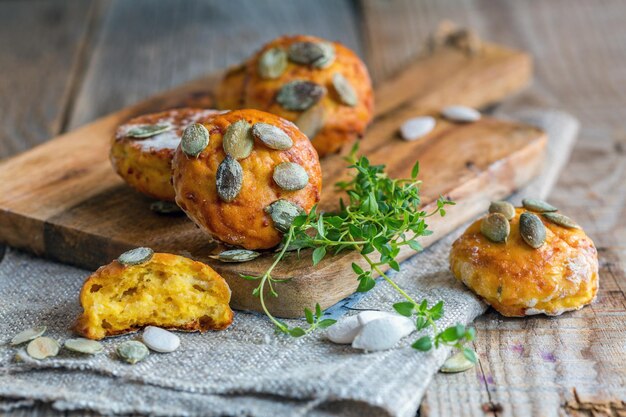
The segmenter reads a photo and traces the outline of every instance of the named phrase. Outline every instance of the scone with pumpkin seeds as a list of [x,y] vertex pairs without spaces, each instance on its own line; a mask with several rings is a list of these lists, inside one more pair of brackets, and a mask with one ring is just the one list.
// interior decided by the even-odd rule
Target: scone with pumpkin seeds
[[362,136],[373,115],[373,93],[371,81],[366,66],[353,51],[339,43],[311,36],[298,35],[280,37],[263,46],[261,50],[244,63],[244,67],[237,67],[227,72],[217,93],[218,106],[225,109],[250,108],[271,112],[296,123],[311,140],[320,157],[338,152],[344,144],[349,143]]
[[576,223],[560,214],[516,208],[511,219],[500,211],[494,212],[472,224],[453,244],[450,254],[450,265],[454,276],[482,298],[504,316],[522,316],[538,314],[559,315],[567,311],[579,309],[595,300],[599,284],[597,252],[593,242]]
[[176,194],[176,202],[192,220],[212,237],[223,242],[253,250],[273,248],[281,241],[284,230],[289,227],[290,221],[301,212],[308,212],[320,199],[322,183],[321,170],[317,154],[307,137],[292,123],[275,115],[255,110],[237,110],[214,116],[199,124],[190,126],[185,132],[173,160],[173,183]]
[[[231,292],[226,282],[220,275],[207,265],[181,256],[164,253],[155,253],[145,248],[139,248],[121,255],[118,259],[94,272],[84,283],[80,295],[80,301],[83,311],[78,319],[74,328],[77,333],[91,339],[96,339],[133,332],[150,325],[168,329],[192,331],[223,330],[232,324],[233,313],[229,305]],[[138,249],[145,251],[137,256]]]
[[171,162],[175,151],[180,141],[183,130],[189,125],[218,112],[217,110],[192,108],[179,108],[156,113],[143,115],[132,119],[118,127],[112,142],[110,153],[110,160],[115,170],[131,187],[148,196],[159,200],[174,201],[175,196],[171,181]]

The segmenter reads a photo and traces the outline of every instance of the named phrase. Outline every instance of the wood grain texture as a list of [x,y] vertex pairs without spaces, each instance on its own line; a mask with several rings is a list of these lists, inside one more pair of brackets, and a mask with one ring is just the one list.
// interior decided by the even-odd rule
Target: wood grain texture
[[[149,200],[132,191],[112,171],[107,157],[110,139],[116,126],[130,114],[185,103],[190,97],[211,96],[217,77],[209,77],[140,105],[103,118],[4,163],[0,168],[1,239],[12,246],[24,248],[44,256],[92,269],[109,262],[128,248],[147,245],[157,251],[185,254],[210,264],[227,280],[233,292],[232,306],[239,309],[260,309],[258,298],[251,295],[255,283],[240,279],[239,274],[261,275],[273,261],[273,254],[269,253],[254,261],[241,264],[224,264],[207,257],[224,249],[208,241],[207,237],[184,217],[175,218],[160,216],[148,211]],[[446,48],[420,59],[405,70],[411,77],[403,74],[380,86],[376,97],[384,104],[362,143],[361,150],[374,164],[387,163],[389,176],[407,178],[415,161],[420,159],[425,187],[422,201],[430,212],[438,195],[445,195],[457,202],[444,221],[432,220],[434,233],[424,244],[431,243],[481,211],[488,200],[505,196],[526,182],[538,171],[546,138],[538,129],[515,123],[486,119],[470,124],[456,124],[441,120],[429,136],[419,141],[407,142],[397,138],[397,127],[407,118],[453,102],[480,106],[501,98],[525,85],[530,74],[529,63],[524,54],[489,45],[481,55],[469,58],[460,51]],[[301,260],[291,255],[274,272],[275,278],[292,278],[287,282],[276,285],[280,298],[269,297],[268,306],[273,313],[285,317],[299,317],[305,307],[313,306],[317,301],[324,308],[334,304],[355,291],[357,283],[351,272],[351,264],[357,257],[348,252],[323,261],[314,269],[306,253]],[[340,154],[322,160],[325,186],[320,206],[324,211],[337,210],[340,195],[332,184],[345,177],[346,165]],[[449,77],[429,81],[428,89],[416,88],[413,80],[426,79],[434,67]],[[28,177],[15,177],[14,172],[34,172]],[[400,261],[413,254],[409,249],[400,253]],[[456,85],[466,85],[464,89],[450,90]],[[498,83],[492,83],[490,77],[497,77]],[[445,163],[446,172],[437,169]]]

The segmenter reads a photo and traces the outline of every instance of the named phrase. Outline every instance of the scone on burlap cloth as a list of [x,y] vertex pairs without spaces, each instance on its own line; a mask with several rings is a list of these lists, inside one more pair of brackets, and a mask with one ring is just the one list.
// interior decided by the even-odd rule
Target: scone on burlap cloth
[[[273,325],[265,318],[255,314],[237,313],[233,325],[225,331],[202,334],[181,334],[181,348],[167,355],[155,353],[132,367],[116,358],[114,347],[122,341],[133,339],[136,334],[104,340],[105,353],[88,357],[62,350],[59,356],[42,361],[27,359],[22,362],[14,361],[16,349],[7,344],[12,336],[26,328],[39,325],[48,325],[48,336],[61,340],[73,337],[69,330],[80,311],[77,296],[87,271],[47,261],[10,249],[0,264],[0,355],[0,410],[26,406],[38,401],[48,402],[58,410],[90,409],[103,413],[132,413],[162,415],[201,415],[205,416],[240,415],[261,416],[306,415],[413,416],[430,381],[450,352],[443,347],[425,354],[410,348],[411,338],[405,338],[398,349],[366,354],[326,341],[322,331],[298,339],[275,336]],[[393,274],[396,282],[418,299],[444,300],[446,314],[441,320],[441,328],[456,323],[470,323],[487,308],[482,302],[453,278],[448,268],[448,254],[451,243],[462,228],[402,264],[401,272]],[[569,115],[557,111],[527,110],[511,116],[541,126],[548,134],[548,153],[542,174],[519,194],[546,198],[568,156],[578,129],[578,122]],[[388,310],[393,302],[400,301],[398,294],[386,283],[380,281],[375,288],[364,296],[354,296],[331,309],[331,315],[353,314],[346,306]],[[512,197],[518,203],[521,195]]]

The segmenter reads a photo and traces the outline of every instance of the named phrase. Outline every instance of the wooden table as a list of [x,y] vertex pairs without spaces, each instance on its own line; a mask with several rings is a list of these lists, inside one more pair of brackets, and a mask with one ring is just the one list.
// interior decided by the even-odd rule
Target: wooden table
[[[626,293],[626,51],[626,2],[618,0],[482,1],[405,0],[239,1],[187,1],[183,2],[78,0],[23,1],[0,2],[0,158],[11,156],[60,133],[170,87],[242,60],[266,41],[280,34],[301,32],[339,40],[363,55],[375,81],[391,75],[422,50],[426,36],[442,18],[475,28],[485,38],[531,51],[536,61],[536,79],[531,92],[516,98],[506,107],[539,104],[562,108],[576,115],[583,122],[580,139],[550,201],[580,222],[598,245],[602,283],[598,300],[592,307],[557,318],[506,319],[491,311],[477,321],[478,336],[475,345],[481,360],[476,372],[436,376],[421,407],[422,416],[557,416],[621,416],[626,414]],[[6,415],[40,415],[53,413],[49,406],[41,405]]]

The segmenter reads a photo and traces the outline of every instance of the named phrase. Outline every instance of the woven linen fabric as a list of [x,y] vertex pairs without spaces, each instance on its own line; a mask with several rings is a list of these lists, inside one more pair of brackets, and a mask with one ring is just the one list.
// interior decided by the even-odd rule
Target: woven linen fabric
[[[180,334],[181,346],[177,351],[167,354],[152,353],[142,362],[132,365],[121,362],[113,350],[121,341],[139,338],[137,334],[123,336],[104,340],[105,352],[94,356],[80,355],[63,349],[57,357],[39,361],[30,359],[22,346],[12,347],[8,343],[13,335],[26,328],[41,325],[49,327],[46,335],[61,341],[73,337],[69,329],[80,312],[78,296],[81,285],[90,272],[44,260],[9,249],[0,267],[0,410],[32,404],[34,400],[50,402],[59,410],[91,409],[103,413],[138,413],[155,415],[252,416],[346,415],[371,416],[414,416],[425,390],[450,351],[444,348],[425,353],[414,351],[409,345],[419,336],[414,334],[403,339],[396,348],[384,352],[364,353],[347,346],[331,344],[320,331],[298,339],[275,335],[270,321],[258,314],[237,312],[232,326],[224,331],[201,334]],[[403,263],[400,272],[393,274],[393,279],[416,299],[426,298],[432,302],[445,301],[445,316],[437,323],[441,328],[457,323],[468,324],[487,307],[453,278],[448,269],[448,255],[451,242],[461,233],[460,229]],[[569,116],[555,111],[526,111],[522,117],[543,127],[549,134],[548,160],[541,176],[526,188],[523,194],[541,197],[546,195],[563,164],[577,130],[577,122]],[[360,309],[390,310],[393,303],[403,300],[386,282],[380,282],[373,290],[331,310],[336,315],[346,311],[345,305]],[[290,324],[297,324],[298,320],[286,320]]]

